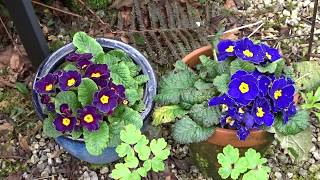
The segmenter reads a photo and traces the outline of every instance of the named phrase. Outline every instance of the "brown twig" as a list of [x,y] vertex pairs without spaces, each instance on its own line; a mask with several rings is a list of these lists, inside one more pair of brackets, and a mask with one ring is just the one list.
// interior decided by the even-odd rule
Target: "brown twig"
[[55,7],[50,6],[42,3],[41,2],[33,1],[32,2],[32,3],[45,7],[51,9],[55,11],[61,12],[69,15],[81,18],[83,17],[79,15],[74,13],[62,10]]
[[8,156],[0,156],[0,159],[13,159],[20,160],[21,159],[25,160],[28,159],[20,156],[10,155]]
[[101,24],[106,25],[109,31],[111,31],[111,29],[110,25],[104,22],[92,9],[89,9],[91,8],[82,1],[83,0],[78,0],[78,2],[82,4],[87,10],[99,20]]
[[315,0],[313,15],[311,29],[309,41],[309,45],[307,57],[307,60],[310,60],[310,55],[312,51],[312,47],[314,35],[314,32],[316,19],[318,7],[318,0]]
[[5,30],[11,41],[13,46],[17,48],[14,49],[17,49],[18,53],[20,54],[18,55],[22,55],[22,54],[20,50],[16,45],[15,41],[14,41],[12,36],[9,32],[6,26],[1,17],[0,15],[0,19],[1,23]]

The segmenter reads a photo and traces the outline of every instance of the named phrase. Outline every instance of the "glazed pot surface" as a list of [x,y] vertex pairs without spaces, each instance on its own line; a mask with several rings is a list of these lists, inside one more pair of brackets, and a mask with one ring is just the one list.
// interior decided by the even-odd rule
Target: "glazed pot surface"
[[[252,148],[256,150],[262,154],[264,154],[267,149],[272,143],[274,139],[273,134],[262,130],[251,131],[250,134],[245,141],[241,141],[238,137],[235,130],[226,129],[220,128],[216,128],[214,133],[209,137],[207,141],[196,143],[191,144],[190,147],[192,159],[201,171],[202,173],[215,179],[221,179],[219,173],[218,175],[218,170],[220,166],[217,159],[217,155],[222,152],[223,148],[229,144],[240,149],[240,155],[242,155],[250,148]],[[193,68],[200,63],[199,56],[204,55],[212,57],[213,52],[211,46],[205,46],[194,51],[189,54],[183,58],[183,62],[187,64],[189,67]]]
[[[144,125],[142,131],[146,129],[148,125],[147,118],[151,112],[153,108],[154,103],[152,98],[156,95],[157,83],[155,74],[151,66],[146,58],[137,50],[129,45],[119,41],[109,39],[101,38],[96,39],[104,49],[106,51],[113,49],[120,49],[126,52],[132,59],[135,63],[141,67],[142,73],[148,76],[149,80],[145,86],[144,95],[144,103],[146,104],[146,108],[141,114],[144,121]],[[104,164],[112,162],[119,158],[113,147],[106,148],[101,156],[93,156],[88,153],[85,146],[84,142],[80,140],[75,140],[70,137],[65,136],[61,136],[56,138],[56,142],[60,144],[65,150],[74,156],[82,160],[86,161],[90,163],[99,164]],[[54,72],[64,61],[65,63],[64,57],[70,53],[75,51],[75,47],[71,42],[59,49],[53,53],[41,64],[36,73],[33,88],[32,101],[38,115],[41,119],[47,118],[42,109],[39,96],[35,91],[34,88],[36,80],[42,77],[51,72]]]

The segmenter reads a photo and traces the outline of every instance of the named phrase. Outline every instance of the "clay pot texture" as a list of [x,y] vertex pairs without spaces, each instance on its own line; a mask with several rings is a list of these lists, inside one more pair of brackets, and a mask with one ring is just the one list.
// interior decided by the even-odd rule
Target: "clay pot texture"
[[[247,149],[252,148],[263,154],[269,146],[270,146],[274,139],[273,134],[262,130],[255,130],[250,132],[250,134],[245,141],[240,141],[235,130],[220,128],[216,128],[213,134],[209,137],[207,141],[198,143],[194,143],[190,145],[191,154],[193,160],[200,170],[206,175],[214,178],[215,179],[221,179],[218,173],[218,170],[220,166],[217,159],[217,154],[221,152],[225,146],[229,144],[240,149],[240,153],[242,156]],[[183,58],[183,62],[185,62],[189,67],[193,68],[200,63],[199,56],[204,55],[212,57],[213,53],[211,46],[205,46],[194,51],[189,54]]]

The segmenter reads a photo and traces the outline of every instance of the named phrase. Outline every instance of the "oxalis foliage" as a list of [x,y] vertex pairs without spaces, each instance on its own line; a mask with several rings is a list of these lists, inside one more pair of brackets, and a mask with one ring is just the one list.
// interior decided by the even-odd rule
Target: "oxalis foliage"
[[97,156],[102,154],[105,148],[110,147],[117,147],[120,143],[120,132],[126,125],[131,124],[140,130],[143,124],[143,120],[140,114],[145,108],[143,97],[144,87],[149,78],[145,75],[141,74],[141,68],[133,62],[129,55],[119,49],[114,49],[106,52],[96,40],[83,32],[77,32],[73,38],[73,44],[76,48],[76,52],[71,53],[65,57],[66,62],[59,67],[56,71],[41,78],[37,81],[36,90],[39,94],[44,107],[44,111],[49,116],[44,120],[43,127],[44,132],[47,136],[55,138],[62,135],[72,136],[73,140],[83,137],[87,151],[92,155]]
[[170,154],[170,150],[167,146],[167,142],[162,138],[158,139],[154,139],[149,142],[145,135],[142,135],[139,129],[137,129],[135,125],[130,124],[126,126],[124,130],[121,130],[120,134],[121,144],[117,146],[116,151],[120,157],[124,158],[124,163],[118,163],[115,165],[115,169],[112,170],[111,177],[115,179],[126,180],[139,180],[143,177],[146,177],[149,171],[159,172],[165,170],[165,165],[163,161],[167,159]]
[[245,152],[245,156],[241,157],[240,158],[239,149],[234,147],[230,145],[228,145],[223,149],[223,153],[219,153],[217,156],[218,161],[221,166],[218,171],[218,172],[222,179],[227,179],[229,176],[231,179],[252,180],[269,180],[269,173],[271,172],[271,168],[265,165],[267,162],[267,158],[262,158],[260,153],[255,150],[251,148]]
[[[226,123],[226,110],[218,106],[208,106],[209,99],[213,97],[220,97],[221,94],[229,94],[230,88],[230,82],[234,79],[233,75],[240,71],[244,71],[249,74],[255,76],[264,75],[269,76],[271,83],[263,93],[269,101],[273,99],[269,113],[273,118],[269,123],[263,124],[255,127],[275,133],[275,138],[279,141],[283,148],[286,148],[293,159],[298,161],[306,158],[308,152],[311,147],[311,140],[309,124],[309,112],[299,107],[295,107],[293,101],[293,96],[289,99],[292,108],[289,111],[289,106],[283,107],[282,111],[278,109],[272,109],[277,99],[270,95],[272,84],[276,79],[286,78],[287,84],[294,87],[297,93],[302,90],[308,89],[315,86],[319,83],[318,80],[307,82],[307,79],[315,79],[308,75],[303,67],[309,67],[311,64],[317,67],[320,66],[312,62],[295,63],[291,66],[286,66],[284,60],[280,56],[275,54],[280,59],[261,62],[252,62],[243,58],[228,54],[228,58],[218,61],[218,58],[222,58],[221,54],[217,54],[218,50],[217,47],[218,41],[213,41],[214,50],[213,59],[203,55],[199,57],[200,63],[191,69],[181,61],[177,61],[174,70],[160,78],[158,94],[155,99],[159,106],[154,112],[153,117],[153,124],[156,125],[173,122],[172,129],[173,138],[179,143],[185,144],[198,142],[207,140],[214,132],[215,128],[220,127],[239,130],[238,135],[243,141],[250,134],[250,130],[237,129],[231,125],[220,124],[222,122]],[[251,100],[250,104],[244,105],[244,109],[251,114],[255,115],[251,109],[255,100]],[[289,77],[297,82],[295,87],[291,82]],[[241,41],[250,41],[243,38]],[[317,78],[319,73],[314,73]],[[263,54],[261,56],[263,61]]]

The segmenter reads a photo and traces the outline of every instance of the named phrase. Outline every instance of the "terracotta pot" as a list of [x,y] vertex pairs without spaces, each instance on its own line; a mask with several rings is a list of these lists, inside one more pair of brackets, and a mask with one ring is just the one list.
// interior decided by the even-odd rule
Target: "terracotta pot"
[[[263,155],[266,149],[270,146],[274,139],[273,134],[262,130],[251,131],[250,134],[245,141],[240,141],[237,135],[235,130],[226,129],[220,128],[216,128],[214,133],[212,135],[207,141],[198,143],[194,143],[190,145],[190,147],[192,158],[195,163],[202,172],[208,176],[212,177],[215,179],[220,179],[218,172],[219,164],[217,160],[217,154],[221,152],[224,147],[229,144],[240,149],[240,153],[243,154],[247,149],[251,148],[255,149]],[[188,66],[193,68],[196,65],[200,63],[199,56],[202,55],[212,56],[212,46],[205,46],[194,51],[187,55],[183,60]]]

